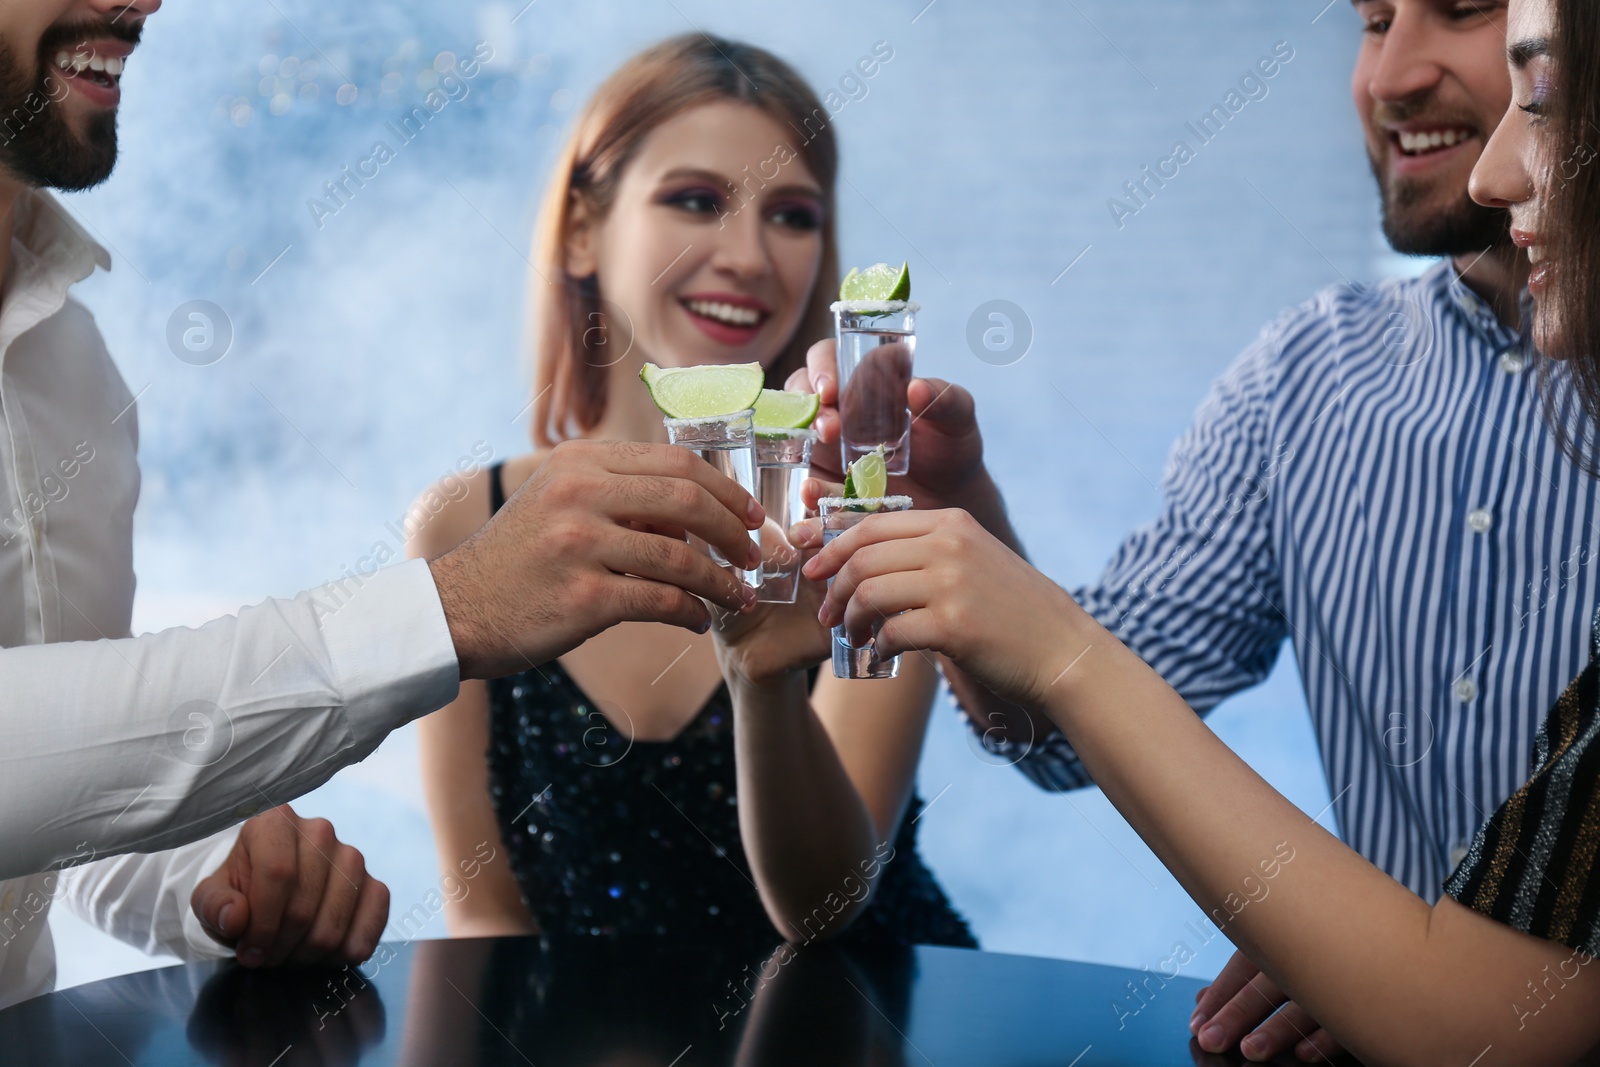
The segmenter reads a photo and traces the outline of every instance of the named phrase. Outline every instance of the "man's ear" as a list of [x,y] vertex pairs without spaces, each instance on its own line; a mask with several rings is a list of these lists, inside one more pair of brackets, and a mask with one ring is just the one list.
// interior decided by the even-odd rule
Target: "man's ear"
[[570,278],[589,278],[598,272],[598,248],[599,226],[588,200],[575,194],[570,199],[567,230],[564,245],[565,269]]

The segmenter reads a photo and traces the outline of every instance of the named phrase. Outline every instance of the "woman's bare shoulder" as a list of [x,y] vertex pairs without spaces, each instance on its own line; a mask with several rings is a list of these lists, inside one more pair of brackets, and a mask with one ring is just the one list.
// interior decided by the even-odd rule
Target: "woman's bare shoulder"
[[[467,540],[491,518],[492,493],[489,479],[496,467],[478,467],[459,474],[452,473],[430,486],[417,497],[408,511],[405,523],[408,556],[430,560],[446,554]],[[498,471],[505,496],[509,497],[525,481],[534,474],[549,456],[548,450],[508,457]]]

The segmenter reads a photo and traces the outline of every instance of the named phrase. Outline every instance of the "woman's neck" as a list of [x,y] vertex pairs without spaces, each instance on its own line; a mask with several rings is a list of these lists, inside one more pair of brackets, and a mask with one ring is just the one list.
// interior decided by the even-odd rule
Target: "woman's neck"
[[648,357],[637,350],[608,369],[606,405],[600,420],[585,436],[591,439],[651,442],[667,442],[667,434],[662,422],[662,414],[638,375]]

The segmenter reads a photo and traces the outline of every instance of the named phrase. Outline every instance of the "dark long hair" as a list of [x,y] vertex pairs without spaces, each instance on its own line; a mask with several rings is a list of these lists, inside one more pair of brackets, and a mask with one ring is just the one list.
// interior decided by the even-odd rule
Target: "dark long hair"
[[839,283],[834,199],[838,152],[830,115],[806,81],[784,61],[757,46],[692,32],[661,42],[626,61],[596,92],[583,109],[556,164],[539,219],[537,241],[538,266],[533,301],[535,322],[533,439],[543,447],[580,434],[598,424],[607,403],[608,366],[616,361],[604,346],[617,347],[594,279],[573,279],[565,272],[565,243],[576,203],[582,198],[597,220],[606,217],[622,175],[641,142],[656,126],[697,105],[725,100],[747,103],[763,110],[792,132],[787,149],[806,165],[823,189],[822,256],[810,303],[787,347],[767,373],[768,383],[780,389],[789,373],[804,366],[807,347],[831,330],[830,300]]
[[1561,361],[1543,360],[1546,413],[1565,452],[1589,474],[1600,476],[1600,286],[1600,61],[1600,5],[1594,0],[1555,0],[1555,31],[1551,46],[1555,77],[1553,108],[1550,121],[1549,220],[1545,227],[1556,269],[1545,298],[1562,337],[1562,351],[1551,353]]

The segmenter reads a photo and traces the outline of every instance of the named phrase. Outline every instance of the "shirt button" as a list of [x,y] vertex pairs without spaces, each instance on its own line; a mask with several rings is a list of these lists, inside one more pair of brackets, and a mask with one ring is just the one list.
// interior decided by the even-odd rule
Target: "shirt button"
[[1526,364],[1526,359],[1520,351],[1514,350],[1508,350],[1500,355],[1500,363],[1504,371],[1509,374],[1516,374],[1523,370]]
[[239,806],[234,810],[234,816],[241,818],[249,818],[254,816],[259,813],[260,809],[259,805],[247,803]]
[[12,912],[16,904],[16,894],[15,890],[9,889],[0,897],[0,912],[4,912],[8,915]]
[[1450,853],[1449,863],[1452,870],[1459,867],[1469,853],[1470,847],[1470,843],[1466,842],[1462,842],[1453,847]]
[[1493,519],[1491,514],[1487,509],[1479,508],[1471,511],[1467,518],[1469,527],[1476,533],[1485,533],[1492,525]]
[[1464,677],[1457,680],[1452,687],[1452,693],[1459,702],[1468,703],[1476,698],[1478,691],[1476,684],[1471,678]]

